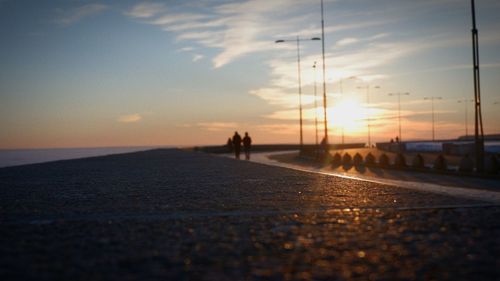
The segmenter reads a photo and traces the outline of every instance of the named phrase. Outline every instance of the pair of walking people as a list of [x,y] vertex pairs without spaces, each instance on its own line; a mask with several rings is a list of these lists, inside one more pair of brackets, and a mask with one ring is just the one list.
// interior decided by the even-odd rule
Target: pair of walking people
[[245,155],[245,159],[248,160],[250,159],[250,152],[252,140],[251,139],[247,132],[245,132],[245,134],[244,138],[241,138],[241,137],[236,130],[232,138],[232,142],[236,160],[237,159],[240,159],[241,145],[243,144],[244,151]]

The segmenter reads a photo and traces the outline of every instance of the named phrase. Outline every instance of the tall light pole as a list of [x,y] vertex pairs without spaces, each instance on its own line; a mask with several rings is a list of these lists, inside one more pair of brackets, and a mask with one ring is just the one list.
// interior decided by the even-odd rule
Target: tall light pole
[[431,102],[431,106],[432,124],[432,140],[434,143],[435,139],[435,122],[434,105],[434,100],[440,100],[443,98],[441,97],[424,97],[424,100],[430,100]]
[[[500,103],[500,102],[495,102],[492,104],[497,105],[499,105]],[[500,133],[500,129],[499,129],[497,133]]]
[[[342,125],[342,134],[341,138],[342,144],[343,146],[345,142],[345,121],[344,124],[340,124]],[[343,78],[340,78],[340,93],[342,97],[343,95]]]
[[302,104],[302,100],[301,79],[301,74],[300,53],[300,42],[302,41],[321,40],[321,39],[316,37],[309,39],[300,39],[298,35],[295,40],[276,40],[275,43],[294,42],[296,42],[297,50],[297,64],[298,82],[299,104],[299,112],[300,118],[299,116],[300,130],[300,151],[303,151],[303,123]]
[[328,133],[327,109],[326,83],[326,76],[325,55],[325,44],[324,23],[324,9],[323,0],[321,0],[321,20],[322,34],[321,38],[322,40],[322,57],[323,79],[323,99],[324,121],[324,129],[325,153],[328,153],[329,148]]
[[316,151],[318,151],[318,127],[317,108],[317,81],[316,60],[313,65],[314,73],[314,105],[315,123],[315,139]]
[[482,119],[481,106],[480,81],[479,60],[478,37],[478,31],[476,27],[475,5],[475,1],[471,0],[472,29],[472,38],[473,60],[474,85],[475,117],[475,145],[476,167],[478,172],[483,172],[484,168],[484,135]]
[[[370,86],[371,85],[367,84],[364,86],[359,86],[356,88],[361,89],[366,89],[366,101],[367,105],[366,107],[367,125],[368,143],[368,147],[371,147],[371,130],[369,109],[370,107],[370,100],[369,96]],[[380,89],[380,86],[375,86],[372,88]]]
[[408,95],[411,93],[405,92],[403,93],[390,93],[387,95],[392,96],[397,96],[398,98],[398,113],[399,131],[399,141],[402,142],[401,127],[401,104],[400,99],[401,95]]
[[458,103],[462,103],[464,104],[465,118],[465,134],[466,140],[468,137],[468,103],[475,101],[472,99],[462,99],[457,101]]

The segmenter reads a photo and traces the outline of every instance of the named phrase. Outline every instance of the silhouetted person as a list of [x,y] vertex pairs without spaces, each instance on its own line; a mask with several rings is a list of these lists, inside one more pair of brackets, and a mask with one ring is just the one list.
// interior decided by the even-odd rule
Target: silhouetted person
[[232,142],[236,160],[237,159],[240,159],[241,141],[242,141],[241,137],[238,133],[236,130],[233,136],[232,141]]
[[323,137],[320,143],[320,148],[321,146],[322,153],[326,153],[328,150],[328,145],[325,137]]
[[400,143],[398,142],[400,141],[398,135],[395,139],[396,143]]
[[227,141],[226,146],[227,147],[229,152],[232,152],[233,150],[232,138],[231,140],[230,136]]
[[246,160],[249,160],[250,158],[250,153],[251,145],[252,141],[248,134],[248,132],[245,132],[245,135],[243,139],[243,143],[245,155]]
[[390,143],[394,143],[394,139],[391,138],[390,141]]

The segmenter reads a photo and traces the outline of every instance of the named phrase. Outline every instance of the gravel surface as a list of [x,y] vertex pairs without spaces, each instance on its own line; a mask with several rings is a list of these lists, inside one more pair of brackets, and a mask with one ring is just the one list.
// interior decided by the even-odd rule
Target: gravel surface
[[414,280],[498,280],[500,264],[500,207],[482,202],[414,191],[400,188],[323,175],[317,175],[192,152],[165,149],[119,155],[73,160],[0,169],[0,280],[145,280],[156,279],[179,280]]

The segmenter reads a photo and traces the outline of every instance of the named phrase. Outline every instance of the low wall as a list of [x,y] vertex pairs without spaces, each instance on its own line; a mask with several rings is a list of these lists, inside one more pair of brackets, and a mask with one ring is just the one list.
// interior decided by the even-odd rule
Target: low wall
[[376,145],[377,149],[385,151],[394,152],[405,152],[406,150],[406,148],[405,143],[376,143]]
[[[275,151],[296,150],[300,150],[300,145],[296,144],[259,144],[257,145],[252,145],[252,152],[268,152]],[[222,145],[218,146],[210,146],[194,147],[193,150],[209,153],[231,153],[231,152],[226,145]],[[334,144],[330,145],[330,150],[342,149],[359,148],[363,148],[365,143],[350,143],[348,144]],[[312,152],[316,150],[316,145],[312,144],[307,144],[303,145],[303,152]]]

